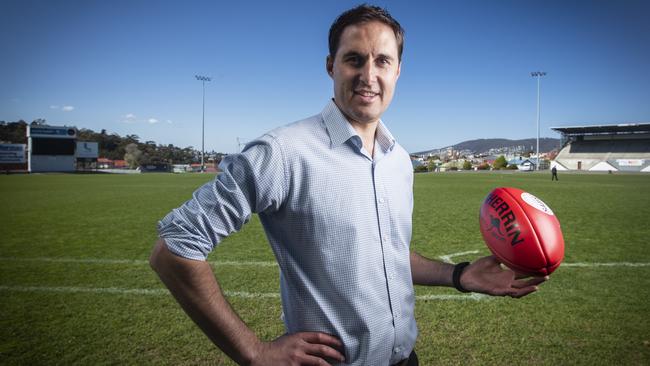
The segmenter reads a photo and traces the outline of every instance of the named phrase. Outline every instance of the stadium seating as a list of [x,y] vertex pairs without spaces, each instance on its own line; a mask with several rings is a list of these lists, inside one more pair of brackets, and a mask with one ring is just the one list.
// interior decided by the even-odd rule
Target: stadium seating
[[650,139],[638,139],[631,138],[627,139],[582,139],[571,142],[564,146],[558,155],[555,160],[563,166],[570,170],[590,170],[601,171],[605,170],[622,171],[642,171],[650,166]]

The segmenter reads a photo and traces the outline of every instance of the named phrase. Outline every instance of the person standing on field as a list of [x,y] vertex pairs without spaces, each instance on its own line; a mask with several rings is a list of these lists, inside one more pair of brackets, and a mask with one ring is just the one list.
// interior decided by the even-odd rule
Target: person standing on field
[[[381,118],[391,102],[400,73],[404,34],[401,25],[384,9],[363,4],[341,14],[330,28],[326,71],[333,81],[333,97],[320,113],[306,119],[272,130],[247,145],[242,153],[227,156],[220,165],[222,173],[196,191],[191,199],[159,221],[159,237],[149,262],[186,312],[214,344],[240,365],[418,365],[414,347],[418,331],[414,315],[415,296],[413,284],[455,287],[462,291],[472,291],[499,296],[521,297],[533,292],[546,278],[517,279],[512,271],[502,269],[494,256],[454,265],[425,258],[410,250],[413,172],[408,153],[398,144]],[[280,289],[286,333],[271,341],[260,340],[227,302],[206,258],[226,236],[241,229],[254,213],[258,214],[280,268]]]
[[554,165],[551,170],[552,176],[552,181],[554,180],[558,181],[557,170],[557,169]]

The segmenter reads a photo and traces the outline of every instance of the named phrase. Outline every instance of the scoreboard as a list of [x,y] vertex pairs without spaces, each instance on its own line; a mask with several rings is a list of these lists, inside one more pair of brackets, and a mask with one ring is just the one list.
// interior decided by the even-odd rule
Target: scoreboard
[[75,128],[68,127],[46,126],[27,126],[28,147],[28,172],[69,172],[75,170],[75,153],[77,133]]

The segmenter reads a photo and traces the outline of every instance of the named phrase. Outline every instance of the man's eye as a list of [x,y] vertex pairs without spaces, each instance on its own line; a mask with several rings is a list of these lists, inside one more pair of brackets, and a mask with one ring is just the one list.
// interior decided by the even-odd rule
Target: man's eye
[[379,58],[377,62],[379,65],[384,66],[390,65],[390,60],[386,58]]
[[347,62],[355,66],[357,66],[361,65],[362,62],[360,58],[358,57],[349,57],[347,60]]

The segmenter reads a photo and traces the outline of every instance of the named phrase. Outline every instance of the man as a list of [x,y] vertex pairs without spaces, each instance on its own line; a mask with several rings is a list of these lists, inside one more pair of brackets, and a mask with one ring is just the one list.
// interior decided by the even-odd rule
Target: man
[[554,180],[558,181],[557,170],[556,166],[553,166],[551,170],[552,174],[552,181]]
[[[223,173],[196,191],[192,199],[165,217],[159,224],[160,238],[151,256],[152,266],[186,312],[216,345],[237,363],[249,365],[326,365],[330,363],[358,365],[418,364],[413,349],[417,333],[414,315],[414,284],[454,286],[460,290],[518,297],[531,293],[544,279],[518,280],[512,271],[502,270],[493,256],[456,266],[429,260],[410,251],[413,175],[409,155],[394,139],[380,118],[390,103],[401,69],[403,29],[384,9],[363,5],[343,13],[331,27],[326,69],[333,81],[334,97],[320,114],[272,131],[249,144],[242,153],[228,156],[221,164]],[[260,341],[230,307],[205,259],[209,252],[227,235],[240,229],[253,213],[258,213],[279,265],[283,314],[287,333],[271,342]]]

